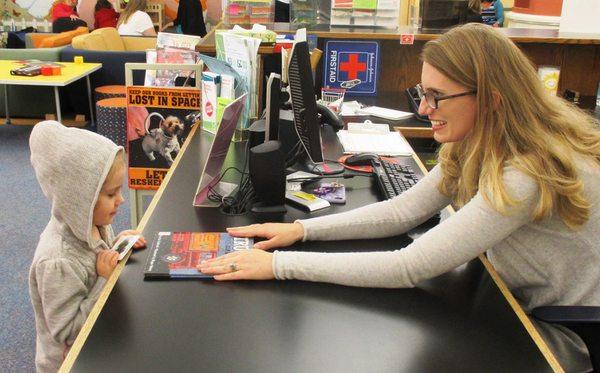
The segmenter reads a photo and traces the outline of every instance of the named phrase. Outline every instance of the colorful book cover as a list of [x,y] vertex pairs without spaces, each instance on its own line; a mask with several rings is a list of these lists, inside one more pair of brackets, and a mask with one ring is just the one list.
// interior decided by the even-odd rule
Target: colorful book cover
[[144,274],[145,278],[213,278],[202,273],[195,267],[203,260],[211,259],[234,251],[252,249],[254,239],[233,237],[227,233],[213,232],[158,232],[155,237],[145,267]]
[[[156,48],[156,63],[185,64],[193,64],[197,63],[199,54],[196,51],[173,47]],[[178,70],[157,70],[153,86],[176,86],[175,81],[177,77],[188,78],[195,78],[195,77],[192,71]]]
[[200,117],[201,93],[197,88],[178,88],[129,86],[127,90],[127,144],[129,161],[128,179],[129,189],[158,189],[164,177],[176,158],[192,126],[198,122]]

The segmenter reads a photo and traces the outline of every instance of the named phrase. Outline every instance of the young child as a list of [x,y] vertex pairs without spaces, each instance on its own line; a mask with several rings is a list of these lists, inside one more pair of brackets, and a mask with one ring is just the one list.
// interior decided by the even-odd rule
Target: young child
[[80,18],[75,8],[77,4],[77,0],[56,0],[51,9],[52,31],[56,33],[73,30],[80,26],[87,27],[87,23]]
[[116,27],[119,15],[114,9],[111,3],[107,0],[98,0],[95,6],[95,11],[94,16],[95,20],[94,25],[94,29],[109,27],[117,28]]
[[481,0],[481,9],[482,21],[486,24],[495,27],[503,27],[504,15],[503,3],[499,0]]
[[[34,257],[29,276],[29,289],[36,320],[36,372],[56,372],[86,319],[117,263],[117,252],[109,248],[122,235],[138,234],[134,231],[123,231],[115,238],[110,224],[123,200],[121,188],[125,174],[124,150],[108,139],[89,131],[66,127],[55,121],[43,121],[35,126],[30,137],[31,161],[43,192],[52,204],[50,221],[42,233]],[[141,237],[133,248],[142,248],[146,241]]]

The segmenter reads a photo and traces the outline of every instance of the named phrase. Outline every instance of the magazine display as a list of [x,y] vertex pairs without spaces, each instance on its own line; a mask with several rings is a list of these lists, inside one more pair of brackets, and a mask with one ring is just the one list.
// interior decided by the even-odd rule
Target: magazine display
[[254,239],[233,237],[227,233],[215,232],[158,232],[154,238],[151,249],[146,262],[144,273],[144,278],[213,278],[204,274],[197,269],[197,265],[202,261],[214,258],[234,251],[252,249]]
[[[199,62],[199,53],[195,51],[195,47],[202,38],[192,35],[188,35],[159,32],[157,36],[157,41],[156,50],[150,50],[146,51],[146,63],[192,64]],[[189,79],[194,78],[194,74],[190,71],[158,70],[147,70],[145,80],[144,86],[176,86],[175,82],[178,77],[185,79]]]
[[151,87],[129,86],[127,90],[127,144],[129,160],[128,180],[129,188],[134,189],[158,189],[164,177],[176,158],[192,126],[197,123],[200,117],[201,95],[199,89],[183,88]]

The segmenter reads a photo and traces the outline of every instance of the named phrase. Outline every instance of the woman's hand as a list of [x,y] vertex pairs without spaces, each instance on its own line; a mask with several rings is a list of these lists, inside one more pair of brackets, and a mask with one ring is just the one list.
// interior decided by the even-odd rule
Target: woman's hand
[[81,19],[77,16],[72,14],[72,15],[69,16],[71,20],[76,20]]
[[241,280],[245,279],[252,280],[266,280],[273,279],[274,275],[272,267],[273,254],[260,250],[252,249],[250,250],[242,250],[230,253],[216,258],[203,261],[197,266],[198,270],[207,275],[213,275],[216,280]]
[[132,248],[135,249],[140,249],[146,246],[147,243],[145,237],[141,236],[141,232],[137,230],[124,230],[117,235],[114,242],[116,242],[123,236],[127,236],[140,235],[140,236]]
[[99,276],[108,279],[116,266],[118,262],[118,258],[119,254],[113,250],[102,250],[97,254],[96,265],[96,271]]
[[227,232],[232,236],[237,237],[263,237],[268,240],[255,243],[253,249],[268,250],[279,247],[284,247],[289,246],[300,240],[304,237],[304,227],[299,223],[266,223],[264,224],[255,224],[241,227],[227,228]]

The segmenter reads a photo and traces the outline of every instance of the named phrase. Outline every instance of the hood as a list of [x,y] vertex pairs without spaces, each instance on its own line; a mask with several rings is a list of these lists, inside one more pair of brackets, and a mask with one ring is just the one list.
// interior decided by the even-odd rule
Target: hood
[[86,242],[93,249],[92,231],[93,211],[101,188],[118,152],[124,149],[110,140],[93,132],[76,128],[68,128],[55,121],[44,121],[35,125],[30,137],[31,161],[40,185],[45,196],[50,200],[52,207],[52,215],[60,223],[67,225],[75,236],[80,240]]

